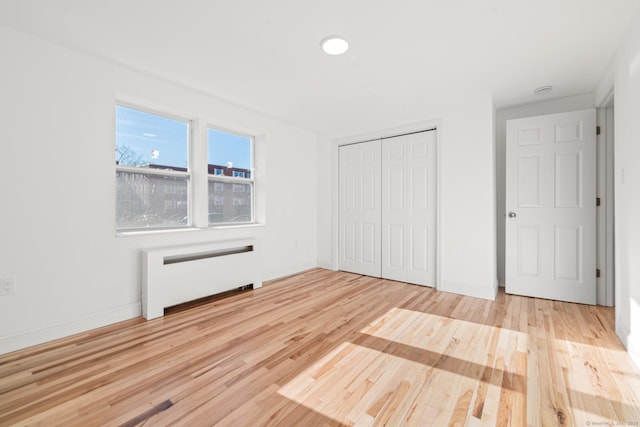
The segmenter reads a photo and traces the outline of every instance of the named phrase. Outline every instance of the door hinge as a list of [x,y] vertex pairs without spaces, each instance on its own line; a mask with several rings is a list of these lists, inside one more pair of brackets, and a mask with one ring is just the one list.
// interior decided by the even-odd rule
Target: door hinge
[[596,197],[596,205],[597,207],[601,206],[601,201],[600,197]]
[[600,126],[596,126],[596,135],[600,135],[601,133],[601,128]]
[[600,278],[601,276],[601,274],[600,269],[596,269],[596,278]]

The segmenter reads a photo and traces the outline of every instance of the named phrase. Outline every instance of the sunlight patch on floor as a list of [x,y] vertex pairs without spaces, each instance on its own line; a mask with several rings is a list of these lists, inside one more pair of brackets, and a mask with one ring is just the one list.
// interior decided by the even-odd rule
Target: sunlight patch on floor
[[[471,416],[470,412],[482,405],[478,400],[487,396],[499,399],[503,373],[522,377],[523,372],[508,372],[504,367],[509,364],[502,357],[515,357],[516,353],[527,347],[527,336],[523,333],[405,309],[393,308],[361,330],[351,342],[344,342],[281,388],[278,394],[342,423],[367,425],[375,419],[376,423],[386,420],[391,425],[438,425],[439,419],[445,425],[456,411],[462,411],[457,417],[464,419]],[[485,419],[497,416],[486,410]],[[495,358],[496,351],[505,356]]]
[[[570,398],[573,402],[572,408],[577,423],[596,425],[600,423],[609,423],[605,425],[624,425],[634,420],[630,419],[636,416],[636,408],[640,407],[640,376],[634,373],[632,365],[625,366],[624,361],[626,354],[623,350],[607,348],[600,345],[593,345],[567,340],[556,340],[567,349],[569,364],[566,368],[566,379],[570,392]],[[606,419],[600,416],[604,413],[614,413],[618,414],[619,419]],[[618,390],[625,390],[624,397]],[[603,369],[606,365],[610,369]]]

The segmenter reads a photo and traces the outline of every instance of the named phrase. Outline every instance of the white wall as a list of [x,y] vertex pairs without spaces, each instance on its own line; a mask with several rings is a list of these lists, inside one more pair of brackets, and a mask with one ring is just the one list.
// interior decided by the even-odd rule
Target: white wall
[[[613,63],[615,94],[615,184],[615,233],[616,331],[636,363],[640,368],[640,185],[640,12],[635,18],[622,46],[617,53]],[[610,76],[604,75],[603,82],[611,81]]]
[[[479,94],[449,101],[434,108],[425,108],[421,113],[423,122],[438,123],[439,190],[438,203],[438,231],[440,235],[438,252],[439,276],[439,289],[493,300],[497,290],[495,216],[495,171],[494,106],[490,95]],[[318,166],[321,178],[318,183],[319,202],[318,227],[318,265],[330,268],[337,268],[337,245],[336,241],[337,205],[336,183],[337,165],[337,145],[339,141],[365,139],[377,136],[387,136],[391,132],[389,128],[354,136],[322,137],[318,149]]]
[[441,175],[441,199],[440,222],[441,290],[490,299],[494,299],[497,291],[495,200],[495,130],[494,117],[495,111],[491,97],[475,97],[446,107],[442,114]]
[[583,95],[561,98],[497,110],[496,115],[496,168],[497,188],[496,192],[497,200],[496,218],[497,222],[497,259],[498,277],[501,285],[504,285],[505,271],[505,195],[506,187],[505,180],[506,130],[506,120],[542,115],[559,113],[594,108],[594,97],[592,93]]
[[[263,276],[264,280],[298,272],[316,265],[317,175],[315,154],[317,137],[313,134],[198,92],[39,40],[0,26],[0,113],[3,119],[0,130],[0,277],[16,277],[17,294],[0,298],[0,353],[140,315],[140,248],[188,244],[237,237],[257,237],[263,247]],[[262,151],[266,175],[262,185],[266,201],[266,225],[262,227],[199,230],[120,237],[115,236],[114,103],[117,92],[242,129],[254,129],[265,137]]]

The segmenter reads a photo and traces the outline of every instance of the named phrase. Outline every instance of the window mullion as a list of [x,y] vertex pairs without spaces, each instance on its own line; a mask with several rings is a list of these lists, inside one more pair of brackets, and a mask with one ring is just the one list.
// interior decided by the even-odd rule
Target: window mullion
[[201,120],[192,120],[192,132],[190,158],[190,168],[193,174],[191,192],[191,200],[192,212],[191,210],[192,225],[199,228],[204,228],[208,226],[208,222],[207,218],[208,212],[208,190],[207,167],[207,143],[206,139],[207,133],[207,127],[205,122]]

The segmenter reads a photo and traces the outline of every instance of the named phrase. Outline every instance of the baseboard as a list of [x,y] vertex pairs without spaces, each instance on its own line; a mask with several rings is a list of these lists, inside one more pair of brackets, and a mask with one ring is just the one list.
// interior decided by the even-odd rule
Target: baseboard
[[285,272],[284,271],[276,272],[266,272],[262,283],[265,283],[290,277],[312,270],[318,266],[314,263],[301,263],[289,269]]
[[498,290],[498,283],[497,278],[492,285],[483,287],[477,285],[464,283],[445,280],[442,281],[442,287],[437,290],[448,292],[479,298],[490,300],[495,300]]
[[640,369],[640,335],[636,334],[632,334],[629,328],[625,325],[620,322],[616,318],[616,334],[619,338],[636,366]]
[[618,336],[622,343],[625,348],[628,348],[628,338],[630,334],[629,330],[620,320],[616,318],[615,326],[616,330],[616,335]]
[[627,350],[631,358],[635,363],[637,368],[640,369],[640,336],[635,336],[629,335],[627,339],[628,347],[627,345]]
[[0,337],[0,355],[69,336],[137,317],[141,315],[141,303],[134,303],[111,310],[94,314],[88,317],[60,323],[41,328],[32,329],[8,336]]
[[317,267],[329,270],[336,271],[336,270],[331,262],[329,262],[318,260],[317,263]]

